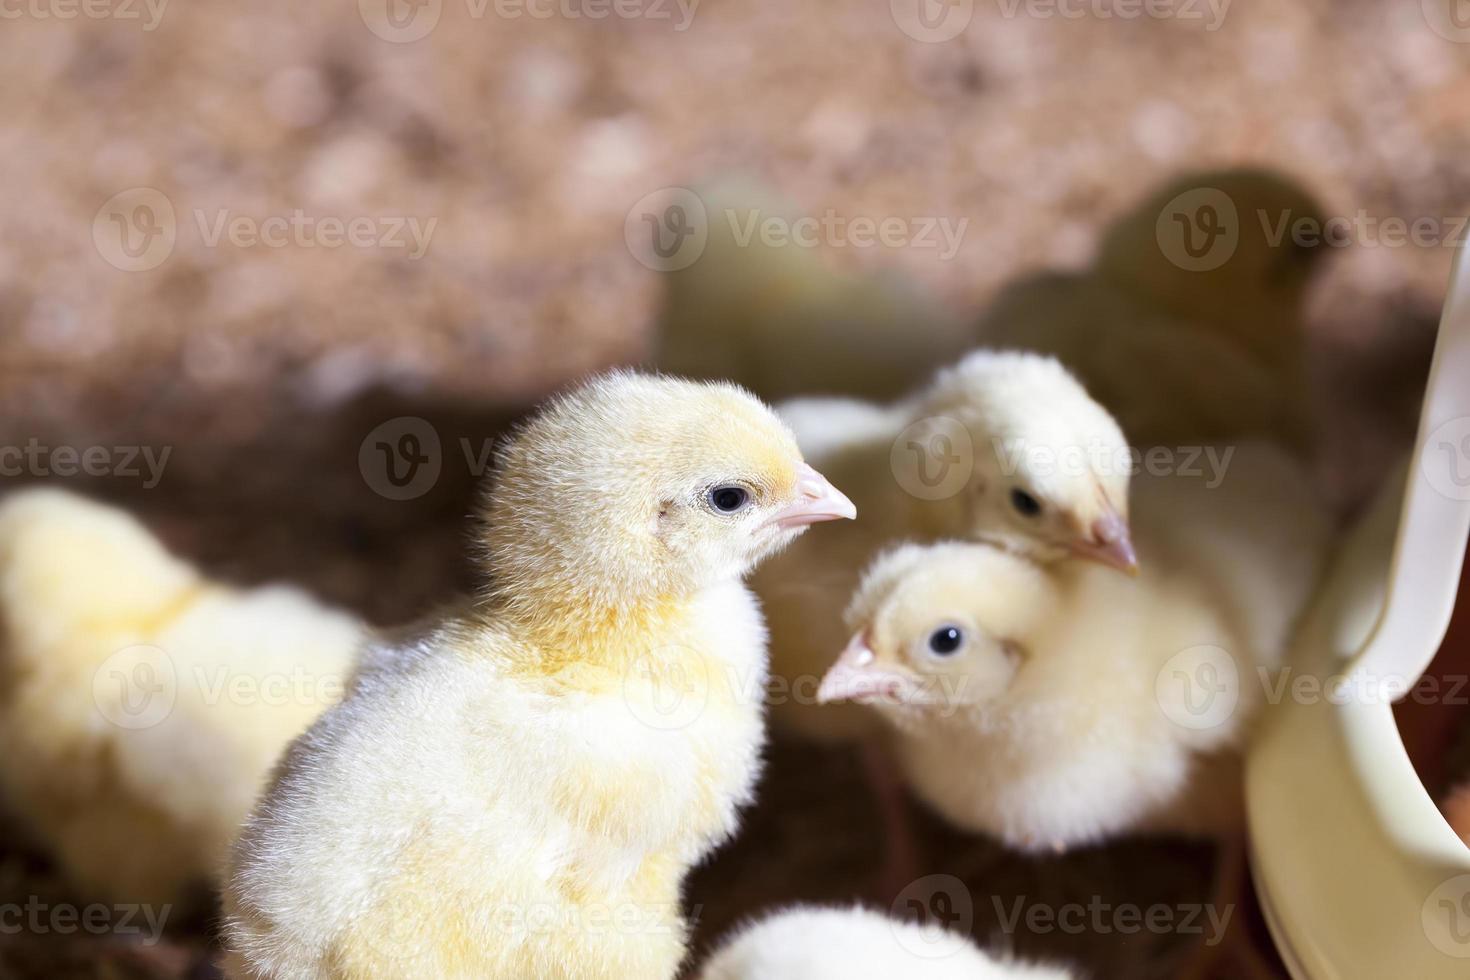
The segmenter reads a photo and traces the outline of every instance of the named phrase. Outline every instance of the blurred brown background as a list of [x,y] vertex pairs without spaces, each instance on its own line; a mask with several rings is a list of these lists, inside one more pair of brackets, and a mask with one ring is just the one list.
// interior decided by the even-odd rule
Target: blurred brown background
[[[155,487],[118,472],[86,481],[84,489],[135,507],[180,551],[241,582],[289,577],[387,624],[420,612],[468,582],[461,556],[475,477],[459,440],[478,448],[528,403],[583,372],[647,357],[662,284],[624,244],[624,219],[645,194],[728,174],[750,175],[812,214],[969,219],[956,255],[920,248],[827,248],[833,265],[909,278],[960,316],[972,315],[1001,284],[1029,269],[1084,264],[1103,224],[1160,182],[1186,168],[1258,163],[1301,180],[1333,215],[1434,219],[1461,238],[1470,208],[1470,15],[1462,1],[1179,0],[1151,17],[1135,2],[982,0],[924,7],[942,26],[924,30],[915,1],[637,0],[378,0],[233,4],[210,0],[0,0],[0,174],[0,444],[169,448],[167,467]],[[1360,242],[1333,251],[1313,292],[1310,323],[1330,437],[1323,465],[1348,503],[1378,476],[1366,472],[1410,427],[1453,248]],[[850,758],[794,748],[775,759],[774,789],[738,844],[696,888],[709,933],[771,901],[855,897],[874,846]],[[0,934],[0,976],[183,976],[206,967],[202,930],[147,956],[111,943]],[[430,492],[403,502],[375,493],[357,459],[372,428],[406,414],[431,419],[444,445],[444,473]],[[1206,889],[1208,866],[1193,849],[1124,847],[1063,860],[1083,895],[1118,886],[1141,860],[1164,873],[1143,894]],[[934,869],[1055,888],[1056,870],[954,847]],[[0,857],[0,901],[66,892],[42,861],[19,844]],[[1110,937],[1089,966],[1100,976],[1166,972],[1149,942]],[[213,233],[237,218],[254,227],[298,214],[315,228],[278,246]],[[1087,938],[1012,936],[1019,947],[1074,952]],[[326,220],[365,228],[365,243],[326,247]],[[428,232],[421,255],[398,220]],[[994,918],[986,892],[976,890],[977,916]]]

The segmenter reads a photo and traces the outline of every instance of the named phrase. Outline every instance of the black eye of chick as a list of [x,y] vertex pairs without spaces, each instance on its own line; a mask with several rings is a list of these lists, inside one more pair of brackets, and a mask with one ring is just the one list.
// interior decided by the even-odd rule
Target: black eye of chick
[[1017,512],[1026,517],[1036,517],[1042,512],[1042,504],[1033,496],[1022,489],[1012,489],[1010,499],[1013,507]]
[[710,505],[717,511],[724,514],[733,514],[744,508],[749,500],[749,493],[743,488],[736,486],[723,486],[712,489],[709,494]]
[[957,651],[963,642],[964,634],[957,626],[944,626],[934,631],[928,639],[929,650],[938,655],[947,656]]

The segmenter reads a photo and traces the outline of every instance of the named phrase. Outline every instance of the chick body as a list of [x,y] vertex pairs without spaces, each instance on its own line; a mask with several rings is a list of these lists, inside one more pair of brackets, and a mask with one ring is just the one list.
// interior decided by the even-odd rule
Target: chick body
[[[734,584],[709,590],[694,603],[649,610],[646,621],[598,636],[599,651],[573,669],[548,673],[522,667],[525,639],[496,624],[469,620],[443,625],[414,645],[399,649],[295,747],[244,840],[230,908],[234,942],[245,955],[231,976],[376,978],[671,977],[683,956],[686,932],[679,900],[684,870],[734,831],[737,807],[749,802],[763,736],[758,706],[726,678],[762,684],[764,627],[749,592]],[[706,678],[697,712],[666,717],[664,702],[680,676]]]
[[1065,980],[1072,975],[1069,971],[989,956],[963,936],[892,919],[865,909],[797,907],[772,915],[734,934],[712,955],[699,975],[700,980],[891,980],[898,977],[919,980]]
[[[686,929],[678,902],[685,870],[732,833],[759,769],[766,627],[740,575],[815,520],[851,515],[849,504],[803,464],[792,437],[762,405],[734,388],[619,375],[600,380],[550,406],[519,433],[502,454],[487,510],[486,592],[472,607],[388,654],[372,656],[349,696],[295,743],[237,845],[228,896],[233,977],[672,978],[683,956]],[[726,477],[749,488],[749,506],[716,514],[713,487]]]
[[[852,626],[859,636],[833,673],[854,669],[895,694],[878,700],[879,710],[894,727],[900,764],[917,793],[956,825],[997,836],[1011,847],[1036,851],[1096,842],[1130,831],[1161,831],[1210,836],[1233,834],[1240,822],[1239,751],[1269,688],[1265,677],[1280,664],[1293,623],[1315,583],[1328,545],[1330,526],[1299,467],[1272,445],[1241,446],[1222,485],[1209,489],[1201,479],[1146,475],[1136,479],[1141,576],[1132,582],[1077,562],[1045,568],[987,546],[955,543],[900,547],[875,562],[851,608]],[[937,656],[923,641],[946,625],[955,625],[971,644],[955,654]]]
[[123,512],[56,489],[17,491],[0,504],[0,705],[0,785],[6,798],[85,895],[107,901],[177,906],[192,904],[217,874],[240,826],[283,748],[339,696],[366,625],[288,586],[236,589],[213,582],[168,552],[137,520]]

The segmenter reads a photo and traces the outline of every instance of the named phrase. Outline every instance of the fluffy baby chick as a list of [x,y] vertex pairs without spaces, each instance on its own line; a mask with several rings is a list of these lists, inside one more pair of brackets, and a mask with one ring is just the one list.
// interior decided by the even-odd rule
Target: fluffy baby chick
[[120,511],[53,488],[11,493],[0,505],[0,739],[0,793],[50,849],[83,894],[112,902],[187,905],[216,876],[246,815],[284,747],[337,698],[366,626],[350,615],[328,609],[295,588],[276,586],[243,590],[214,583],[168,552],[137,520]]
[[989,541],[1044,562],[1077,557],[1128,570],[1136,565],[1129,534],[1127,445],[1115,422],[1056,361],[1039,355],[981,350],[943,371],[922,391],[889,407],[849,401],[806,400],[779,407],[808,457],[852,493],[863,519],[796,545],[761,569],[754,579],[772,628],[772,668],[788,689],[773,697],[773,719],[811,738],[845,738],[874,730],[874,721],[864,709],[814,704],[817,683],[846,637],[841,618],[866,564],[886,545],[898,540],[958,537]]
[[862,908],[847,909],[800,907],[777,913],[736,933],[713,954],[699,975],[700,980],[889,980],[908,977],[917,980],[1065,980],[1073,974],[1060,968],[1031,965],[986,955],[963,936],[933,928],[896,920]]
[[766,635],[758,607],[740,577],[816,522],[854,516],[853,505],[806,463],[786,427],[762,404],[736,387],[621,374],[604,377],[552,403],[517,432],[499,458],[486,510],[484,595],[472,607],[387,656],[375,657],[347,697],[294,744],[236,846],[227,897],[231,977],[668,978],[678,969],[686,945],[679,892],[686,869],[733,832],[738,808],[750,799],[761,747]]
[[868,277],[840,273],[829,266],[820,250],[794,241],[772,239],[760,232],[760,223],[775,218],[785,229],[800,217],[768,191],[731,180],[700,189],[709,234],[699,258],[686,268],[669,273],[656,358],[661,368],[692,377],[733,379],[770,400],[818,394],[840,394],[881,399],[897,398],[929,376],[936,367],[959,356],[968,345],[966,325],[898,276]]
[[848,614],[854,638],[822,683],[820,698],[868,700],[892,724],[901,767],[917,793],[953,822],[1024,850],[1065,848],[1140,829],[1223,836],[1235,832],[1240,820],[1238,751],[1269,686],[1258,672],[1278,666],[1294,620],[1314,585],[1327,547],[1330,527],[1299,466],[1272,446],[1240,447],[1220,487],[1174,475],[1136,479],[1142,576],[1134,582],[1078,562],[1045,567],[988,545],[960,543],[900,546],[873,563]]
[[[1035,350],[1059,357],[1117,419],[1134,445],[1179,445],[1270,437],[1296,447],[1309,443],[1307,380],[1304,364],[1303,301],[1318,251],[1299,248],[1288,233],[1276,238],[1282,222],[1316,218],[1319,209],[1305,191],[1289,181],[1261,171],[1239,170],[1191,175],[1158,191],[1118,220],[1107,233],[1094,268],[1078,273],[1046,273],[1018,280],[1001,290],[981,319],[975,335],[981,342]],[[1189,221],[1201,207],[1229,222],[1218,243],[1220,263],[1203,269],[1188,268],[1183,243],[1168,239],[1176,209]]]
[[[1326,247],[1314,247],[1293,233],[1296,227],[1321,228],[1325,219],[1320,205],[1305,188],[1285,176],[1262,169],[1242,168],[1190,174],[1158,189],[1112,225],[1105,236],[1096,264],[1099,274],[1130,295],[1193,328],[1217,334],[1272,371],[1280,384],[1301,383],[1305,345],[1302,317],[1307,289]],[[1192,252],[1211,268],[1189,269]]]

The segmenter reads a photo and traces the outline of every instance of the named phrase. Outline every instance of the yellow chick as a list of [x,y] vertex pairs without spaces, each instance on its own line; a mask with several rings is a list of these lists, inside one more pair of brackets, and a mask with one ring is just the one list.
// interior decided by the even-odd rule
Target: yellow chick
[[1239,447],[1221,484],[1174,475],[1136,479],[1141,577],[1131,581],[1079,562],[1045,567],[985,544],[902,545],[874,562],[848,612],[853,639],[821,684],[822,700],[858,699],[873,705],[893,727],[899,763],[916,792],[952,822],[1024,850],[1061,849],[1140,829],[1226,837],[1240,822],[1239,750],[1281,660],[1295,619],[1314,586],[1329,543],[1331,528],[1301,468],[1281,451],[1265,444]]
[[753,579],[772,628],[773,721],[814,739],[847,738],[877,731],[876,720],[862,708],[816,704],[816,686],[846,636],[841,616],[859,582],[862,569],[885,546],[899,540],[960,537],[987,541],[1046,562],[1076,557],[1131,571],[1136,565],[1128,528],[1130,463],[1126,441],[1114,421],[1055,360],[1030,353],[974,351],[914,395],[889,407],[841,400],[805,400],[780,406],[808,458],[851,492],[864,519],[796,545],[762,568]]
[[[1310,438],[1303,316],[1304,297],[1319,251],[1297,246],[1290,230],[1294,222],[1320,220],[1318,206],[1295,184],[1265,172],[1240,170],[1191,175],[1160,190],[1117,221],[1106,234],[1095,267],[1082,273],[1045,273],[1018,280],[1001,290],[983,315],[975,333],[980,342],[1035,350],[1057,356],[1113,414],[1135,446],[1183,445],[1251,438],[1272,438],[1294,447],[1306,446]],[[1207,239],[1218,252],[1192,261],[1181,233],[1202,250]],[[1178,222],[1204,221],[1209,230],[1180,228]]]
[[345,700],[294,743],[236,846],[227,892],[229,975],[235,978],[671,978],[683,959],[686,933],[679,893],[686,870],[734,832],[738,807],[750,801],[763,737],[766,626],[741,576],[815,522],[854,517],[854,506],[804,461],[790,432],[770,410],[737,387],[614,373],[551,403],[516,434],[499,457],[486,509],[484,593],[472,608],[370,662]]
[[[819,394],[844,394],[881,399],[894,399],[924,381],[937,366],[958,357],[968,345],[966,325],[897,275],[866,277],[842,273],[830,267],[820,249],[804,243],[800,216],[766,190],[727,180],[698,190],[707,234],[701,255],[685,268],[668,273],[656,360],[661,368],[690,377],[733,380],[772,400]],[[781,234],[776,238],[764,230],[769,225]]]
[[179,906],[198,900],[216,876],[241,825],[283,748],[342,694],[342,684],[367,627],[354,617],[326,608],[298,589],[276,586],[242,590],[215,583],[169,553],[138,521],[121,511],[54,489],[28,489],[9,495],[0,506],[0,740],[0,791],[85,895],[108,901]]
[[862,908],[795,907],[775,914],[744,928],[724,942],[703,967],[698,980],[891,980],[908,977],[917,980],[1066,980],[1074,974],[1062,968],[1033,965],[985,954],[964,936],[936,927],[896,920]]

